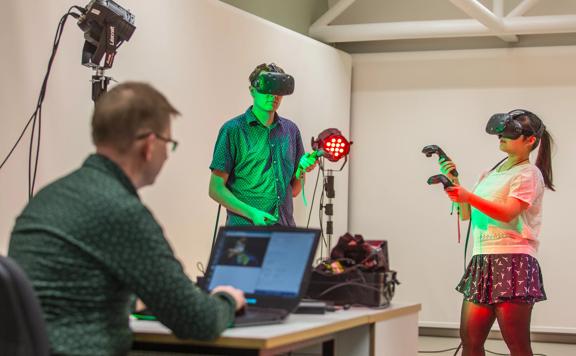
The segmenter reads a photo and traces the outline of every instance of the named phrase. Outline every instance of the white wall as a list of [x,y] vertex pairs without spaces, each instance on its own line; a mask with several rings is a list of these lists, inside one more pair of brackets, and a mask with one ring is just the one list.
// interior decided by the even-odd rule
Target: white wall
[[[576,168],[574,164],[576,123],[574,119],[576,90],[576,47],[403,53],[353,56],[352,137],[355,142],[351,160],[349,225],[351,231],[372,238],[385,238],[389,240],[391,263],[402,283],[397,289],[396,301],[414,301],[424,303],[419,324],[426,326],[458,327],[461,295],[454,290],[463,270],[463,244],[457,244],[456,219],[449,215],[450,203],[440,187],[425,184],[428,177],[439,172],[436,158],[427,158],[420,152],[424,145],[439,144],[457,163],[464,187],[471,188],[481,172],[489,168],[505,155],[498,150],[497,139],[484,133],[485,124],[491,114],[518,108],[529,109],[540,115],[556,139],[557,152],[554,158],[554,175],[557,192],[546,191],[539,259],[549,300],[536,305],[532,325],[533,330],[576,333],[576,320],[573,306],[576,293],[572,264],[576,247],[571,220],[576,187]],[[467,228],[462,225],[463,240]]]
[[[120,48],[113,69],[109,72],[117,81],[136,80],[148,82],[162,90],[183,115],[174,124],[174,136],[181,144],[176,153],[171,156],[155,186],[143,190],[143,200],[152,209],[163,226],[176,252],[191,275],[196,275],[196,262],[207,262],[217,206],[207,195],[210,172],[208,168],[218,130],[225,121],[243,112],[251,103],[247,77],[255,66],[263,62],[275,62],[296,77],[296,92],[285,98],[279,112],[299,124],[306,149],[310,150],[309,139],[328,127],[339,127],[345,134],[349,133],[351,59],[349,55],[215,0],[145,2],[134,0],[123,0],[118,2],[135,14],[137,28],[132,39]],[[49,55],[54,32],[59,18],[76,1],[68,0],[41,2],[30,0],[8,0],[0,4],[0,66],[3,79],[0,84],[0,158],[4,157],[32,112]],[[84,36],[71,18],[65,30],[51,77],[45,102],[41,159],[38,178],[40,187],[76,168],[93,149],[90,141],[89,120],[92,107],[89,81],[92,72],[79,64]],[[9,234],[15,218],[26,203],[27,175],[27,145],[22,143],[14,156],[0,173],[0,253],[6,253]],[[337,178],[336,233],[341,234],[347,230],[347,170]],[[300,197],[295,200],[297,225],[306,225],[306,209]],[[314,176],[308,176],[306,188],[308,199],[312,197]],[[311,225],[318,225],[316,217]]]

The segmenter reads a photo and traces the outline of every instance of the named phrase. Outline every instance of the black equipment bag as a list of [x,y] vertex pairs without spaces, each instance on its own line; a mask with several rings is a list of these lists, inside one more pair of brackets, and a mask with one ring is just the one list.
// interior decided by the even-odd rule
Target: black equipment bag
[[387,241],[382,241],[379,247],[375,247],[366,242],[361,235],[352,235],[348,233],[340,237],[337,244],[331,252],[331,258],[324,261],[314,268],[307,293],[308,298],[330,301],[338,305],[361,305],[371,307],[388,307],[394,294],[396,285],[401,283],[396,278],[397,272],[389,269]]
[[308,298],[331,301],[338,305],[359,305],[371,307],[388,307],[394,295],[395,287],[399,283],[396,277],[396,271],[377,272],[363,271],[358,268],[350,268],[344,272],[337,274],[331,274],[315,269],[312,274],[310,284],[308,290]]

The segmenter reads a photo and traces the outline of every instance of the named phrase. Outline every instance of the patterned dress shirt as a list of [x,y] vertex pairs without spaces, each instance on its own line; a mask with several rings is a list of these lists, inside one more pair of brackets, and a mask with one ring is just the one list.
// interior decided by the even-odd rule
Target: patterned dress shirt
[[142,203],[133,184],[116,164],[102,155],[95,154],[88,157],[81,168],[41,190],[32,200],[17,219],[10,241],[9,254],[25,271],[39,297],[46,321],[53,355],[125,355],[131,347],[131,331],[129,327],[129,313],[136,294],[162,323],[171,329],[176,336],[184,338],[215,339],[234,319],[235,302],[232,297],[224,293],[208,296],[190,281],[165,238],[162,230],[151,213]]
[[[291,183],[304,150],[300,132],[295,123],[276,114],[273,124],[268,127],[261,124],[253,113],[251,107],[243,114],[230,120],[224,124],[219,133],[214,150],[213,159],[209,169],[222,171],[230,174],[226,186],[238,199],[253,207],[271,214],[278,218],[278,224],[285,226],[295,226],[293,215],[292,187]],[[227,225],[252,225],[251,221],[228,210]]]

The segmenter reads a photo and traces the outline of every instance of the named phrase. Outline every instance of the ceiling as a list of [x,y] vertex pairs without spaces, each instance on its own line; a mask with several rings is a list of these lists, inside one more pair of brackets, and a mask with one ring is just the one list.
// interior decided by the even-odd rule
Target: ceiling
[[351,53],[449,49],[576,45],[576,0],[328,0],[329,9],[310,26],[309,35]]
[[[450,19],[466,19],[470,18],[449,0],[355,0],[332,24],[349,24],[406,21],[416,21]],[[541,1],[529,1],[534,4],[532,8],[526,12],[525,16],[559,15],[576,14],[576,0],[539,0]],[[502,0],[505,15],[525,1],[520,0]],[[494,0],[481,0],[476,1],[492,11]],[[330,8],[339,1],[331,0],[329,4]]]

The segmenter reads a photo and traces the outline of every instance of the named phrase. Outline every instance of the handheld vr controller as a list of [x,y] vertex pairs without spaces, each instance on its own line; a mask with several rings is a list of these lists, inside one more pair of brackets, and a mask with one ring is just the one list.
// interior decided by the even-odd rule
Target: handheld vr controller
[[314,150],[311,154],[311,158],[312,157],[315,159],[319,158],[323,156],[324,156],[325,152],[321,149],[316,149],[318,150]]
[[454,186],[452,182],[446,176],[442,174],[437,174],[439,175],[435,175],[428,178],[427,183],[430,185],[435,184],[442,183],[444,189]]
[[[431,157],[433,153],[434,154],[437,154],[439,158],[446,160],[451,160],[446,154],[439,146],[435,145],[428,145],[423,148],[422,151],[427,157]],[[458,176],[458,171],[455,169],[453,169],[449,172],[456,177]]]
[[[310,155],[314,160],[316,160],[321,157],[324,156],[325,152],[323,150],[319,149],[318,150],[314,150]],[[300,178],[301,174],[304,170],[304,169],[300,163],[299,164],[297,170],[296,176]]]

